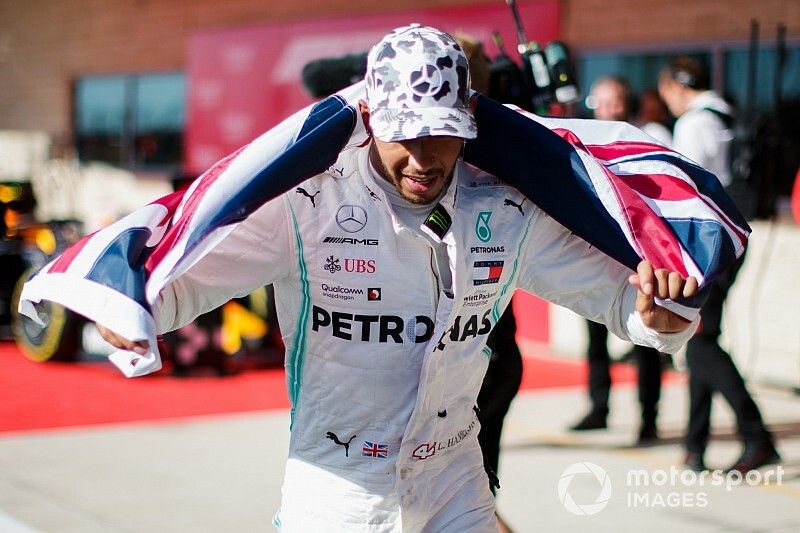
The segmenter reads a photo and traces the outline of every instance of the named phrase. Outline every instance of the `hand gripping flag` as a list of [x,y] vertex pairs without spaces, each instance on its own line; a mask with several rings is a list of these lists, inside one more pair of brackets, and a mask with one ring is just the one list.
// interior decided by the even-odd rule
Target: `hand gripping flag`
[[[467,143],[465,160],[515,186],[532,201],[574,233],[632,270],[643,257],[658,267],[696,276],[702,287],[734,262],[744,251],[749,228],[713,175],[676,153],[661,146],[635,128],[624,123],[563,119],[546,119],[504,106],[474,93],[473,101],[480,137]],[[362,82],[299,112],[218,163],[197,179],[187,191],[174,193],[156,201],[76,243],[27,282],[20,297],[20,312],[37,321],[35,303],[45,299],[57,302],[133,340],[149,340],[150,352],[142,356],[122,350],[109,356],[127,377],[143,375],[161,368],[152,309],[160,291],[178,278],[263,204],[329,168],[344,148],[367,145],[369,138],[357,111],[357,101],[364,97]],[[673,308],[681,310],[700,307],[696,302],[684,302]]]

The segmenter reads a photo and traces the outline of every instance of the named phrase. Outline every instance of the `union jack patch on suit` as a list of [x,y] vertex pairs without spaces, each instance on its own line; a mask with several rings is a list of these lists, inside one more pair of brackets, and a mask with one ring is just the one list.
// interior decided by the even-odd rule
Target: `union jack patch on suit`
[[365,440],[362,447],[362,455],[367,457],[380,458],[387,458],[388,452],[388,445],[384,444],[374,443],[370,441]]

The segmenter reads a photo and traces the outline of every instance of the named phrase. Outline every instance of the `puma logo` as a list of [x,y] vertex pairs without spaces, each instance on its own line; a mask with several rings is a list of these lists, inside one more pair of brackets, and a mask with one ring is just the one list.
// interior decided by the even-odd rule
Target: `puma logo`
[[312,196],[306,190],[301,187],[297,187],[296,192],[301,194],[307,197],[311,201],[312,205],[314,208],[316,207],[315,202],[315,196],[319,194],[321,192],[319,191],[315,192]]
[[345,449],[346,457],[349,457],[349,448],[350,442],[357,436],[355,435],[352,436],[345,442],[340,441],[338,437],[335,433],[329,431],[326,434],[326,438],[330,439],[335,443],[344,447]]
[[523,201],[518,204],[514,202],[510,199],[505,199],[504,202],[504,206],[513,206],[517,208],[524,217],[524,213],[522,209],[522,205],[523,205],[525,201],[525,197],[521,200]]

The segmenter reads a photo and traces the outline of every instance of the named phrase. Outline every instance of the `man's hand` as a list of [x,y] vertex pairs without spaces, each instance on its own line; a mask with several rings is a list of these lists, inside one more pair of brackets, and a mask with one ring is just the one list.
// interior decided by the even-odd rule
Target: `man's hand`
[[671,272],[664,269],[654,270],[649,261],[643,261],[638,264],[636,273],[629,276],[629,283],[638,289],[636,305],[636,311],[641,315],[643,322],[647,327],[662,333],[673,333],[683,331],[689,326],[690,322],[676,314],[656,304],[653,298],[674,299],[681,297],[691,297],[697,292],[698,286],[697,280],[691,276],[684,279],[678,272]]
[[116,348],[125,350],[132,351],[139,355],[145,355],[149,347],[149,342],[145,340],[139,341],[131,341],[107,328],[106,328],[98,323],[96,325],[99,332],[103,339]]

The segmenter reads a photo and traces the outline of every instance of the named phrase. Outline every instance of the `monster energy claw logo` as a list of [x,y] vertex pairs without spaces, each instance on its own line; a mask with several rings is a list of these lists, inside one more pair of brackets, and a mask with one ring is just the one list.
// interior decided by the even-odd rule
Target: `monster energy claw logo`
[[442,205],[438,203],[429,214],[424,223],[424,225],[436,234],[441,240],[451,226],[452,220],[450,216]]
[[477,236],[480,241],[485,243],[490,241],[492,236],[492,232],[489,226],[489,221],[492,215],[492,211],[486,212],[479,212],[477,217],[475,230]]

